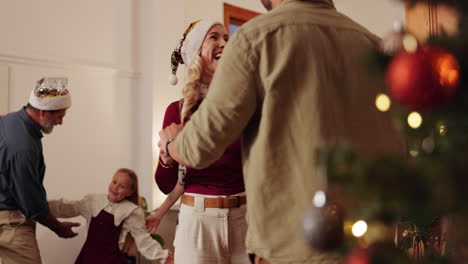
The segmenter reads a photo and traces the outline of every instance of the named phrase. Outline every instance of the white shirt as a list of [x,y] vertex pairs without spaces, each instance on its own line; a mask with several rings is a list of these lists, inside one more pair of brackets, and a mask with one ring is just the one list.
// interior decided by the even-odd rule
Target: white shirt
[[160,259],[163,264],[168,255],[168,250],[163,250],[160,244],[150,236],[150,234],[146,231],[144,211],[135,204],[127,200],[117,203],[111,203],[108,199],[106,194],[90,194],[85,196],[82,200],[72,201],[62,199],[49,201],[49,206],[51,214],[59,218],[66,218],[75,217],[80,215],[84,217],[89,225],[92,217],[96,217],[102,209],[114,216],[114,222],[115,226],[119,226],[123,222],[122,228],[119,239],[119,247],[121,250],[129,231],[134,239],[139,252],[149,260]]

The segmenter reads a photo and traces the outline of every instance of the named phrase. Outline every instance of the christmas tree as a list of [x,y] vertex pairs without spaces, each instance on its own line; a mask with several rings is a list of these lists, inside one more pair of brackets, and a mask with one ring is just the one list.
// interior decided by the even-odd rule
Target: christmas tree
[[376,95],[375,105],[382,112],[391,111],[397,128],[406,142],[407,156],[384,156],[365,160],[346,143],[334,143],[321,150],[318,161],[319,165],[331,186],[344,196],[349,198],[346,204],[326,200],[331,190],[316,192],[312,207],[304,215],[304,234],[311,247],[317,250],[338,250],[343,254],[346,264],[429,263],[464,263],[468,261],[468,207],[464,203],[468,198],[468,155],[464,156],[468,149],[468,29],[467,25],[468,11],[468,1],[464,0],[410,0],[403,3],[410,6],[419,2],[449,5],[460,12],[460,24],[458,34],[450,36],[441,30],[440,34],[433,36],[425,43],[420,43],[410,32],[406,32],[403,27],[396,27],[394,31],[383,39],[380,49],[372,52],[373,68],[381,69],[374,74],[381,74],[386,84],[381,93]]

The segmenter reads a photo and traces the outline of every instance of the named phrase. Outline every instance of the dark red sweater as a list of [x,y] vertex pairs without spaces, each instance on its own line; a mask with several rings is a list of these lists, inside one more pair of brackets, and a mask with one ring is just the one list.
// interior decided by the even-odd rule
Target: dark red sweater
[[[192,193],[212,195],[229,195],[244,192],[244,186],[242,170],[240,143],[240,137],[233,144],[229,145],[222,157],[207,168],[198,170],[197,169],[187,168],[185,192]],[[163,193],[167,194],[171,192],[177,182],[178,174],[178,163],[169,168],[164,168],[159,162],[155,175],[156,182],[159,188]],[[172,103],[167,107],[163,123],[163,128],[173,123],[181,124],[180,114],[181,110],[181,105],[180,100]]]

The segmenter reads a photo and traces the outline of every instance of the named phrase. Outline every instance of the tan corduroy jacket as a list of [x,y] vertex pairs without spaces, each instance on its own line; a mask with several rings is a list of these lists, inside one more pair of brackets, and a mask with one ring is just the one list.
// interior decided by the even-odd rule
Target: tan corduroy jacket
[[248,22],[240,28],[228,42],[206,98],[176,140],[176,148],[181,157],[189,166],[197,168],[205,167],[220,157],[226,147],[242,134],[243,169],[247,194],[248,222],[247,249],[274,263],[340,263],[334,256],[313,251],[304,243],[301,227],[302,215],[311,202],[314,192],[323,186],[316,172],[315,156],[318,147],[334,139],[345,139],[368,157],[384,152],[399,152],[403,148],[388,115],[377,111],[374,105],[375,96],[382,85],[382,80],[376,80],[364,65],[362,56],[378,43],[379,39],[364,28],[335,10],[330,0],[301,1],[295,0],[286,0],[277,8]]

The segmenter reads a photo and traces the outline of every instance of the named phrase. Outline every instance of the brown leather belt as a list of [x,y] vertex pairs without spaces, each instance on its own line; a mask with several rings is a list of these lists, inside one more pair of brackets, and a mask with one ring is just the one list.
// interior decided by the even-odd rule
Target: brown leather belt
[[[228,197],[222,197],[204,198],[204,207],[207,208],[237,208],[241,206],[246,204],[246,196],[230,196]],[[190,195],[183,195],[182,199],[182,203],[189,206],[194,206],[195,197]]]

